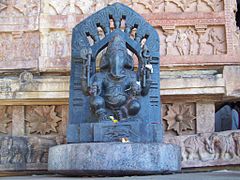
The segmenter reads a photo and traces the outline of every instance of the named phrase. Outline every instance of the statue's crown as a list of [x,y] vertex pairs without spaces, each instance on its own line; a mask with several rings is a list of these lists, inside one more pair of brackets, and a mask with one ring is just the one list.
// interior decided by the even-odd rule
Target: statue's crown
[[126,43],[125,41],[121,36],[117,35],[115,36],[114,36],[112,40],[109,42],[107,49],[107,53],[109,54],[113,52],[114,51],[123,51],[127,53]]

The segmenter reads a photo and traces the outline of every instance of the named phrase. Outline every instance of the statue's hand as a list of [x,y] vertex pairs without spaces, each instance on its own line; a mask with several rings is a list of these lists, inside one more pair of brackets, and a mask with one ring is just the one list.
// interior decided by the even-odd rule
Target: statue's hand
[[98,86],[96,85],[92,85],[89,89],[88,93],[89,93],[90,96],[96,96],[98,93]]
[[137,81],[133,83],[131,88],[132,90],[133,95],[135,96],[140,94],[141,92],[141,83],[138,81]]
[[88,59],[88,55],[91,54],[92,54],[92,52],[91,48],[89,48],[85,47],[81,49],[80,52],[80,58],[84,60],[87,60]]

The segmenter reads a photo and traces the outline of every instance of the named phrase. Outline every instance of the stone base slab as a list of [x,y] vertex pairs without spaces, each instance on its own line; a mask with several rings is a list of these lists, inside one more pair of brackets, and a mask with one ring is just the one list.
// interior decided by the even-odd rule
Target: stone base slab
[[156,174],[175,172],[179,171],[181,167],[181,151],[179,146],[171,144],[155,143],[81,143],[79,144],[69,144],[61,145],[50,148],[49,153],[48,166],[48,170],[51,172],[62,174],[79,176],[84,175],[106,175],[110,176],[121,175],[133,175]]

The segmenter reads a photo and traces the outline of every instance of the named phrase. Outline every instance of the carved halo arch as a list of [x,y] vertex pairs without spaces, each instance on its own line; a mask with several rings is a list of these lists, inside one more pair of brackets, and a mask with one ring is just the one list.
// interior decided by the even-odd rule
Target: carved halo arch
[[[96,59],[97,56],[100,51],[107,47],[108,44],[115,35],[121,36],[126,42],[127,48],[137,56],[139,61],[140,57],[142,48],[141,47],[141,40],[146,39],[145,45],[146,45],[153,60],[153,64],[159,64],[159,38],[158,34],[154,28],[148,23],[138,14],[128,7],[120,3],[116,3],[112,5],[102,9],[86,19],[77,25],[73,30],[72,53],[72,57],[76,60],[80,58],[80,52],[81,48],[86,47],[90,47],[93,53],[92,56],[92,66],[95,67]],[[104,38],[100,39],[99,35],[98,28],[102,29],[104,33]],[[133,29],[136,29],[135,38],[133,40],[130,36]],[[94,41],[93,45],[90,45],[88,36]],[[124,31],[120,28],[124,21],[125,23]],[[114,27],[110,27],[110,23],[112,20],[114,23]],[[92,69],[92,74],[96,73],[95,72],[95,68]]]

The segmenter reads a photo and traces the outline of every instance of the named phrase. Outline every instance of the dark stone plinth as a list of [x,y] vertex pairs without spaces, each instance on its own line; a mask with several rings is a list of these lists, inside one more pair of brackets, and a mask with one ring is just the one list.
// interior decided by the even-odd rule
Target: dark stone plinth
[[71,175],[107,175],[111,176],[120,175],[128,175],[159,174],[169,172],[175,172],[180,170],[181,154],[180,147],[171,144],[155,143],[83,143],[79,144],[71,144],[55,146],[50,149],[49,153],[48,170],[55,173]]
[[[162,138],[162,125],[159,123],[143,123],[139,121],[133,121],[114,123],[110,121],[107,122],[97,123],[82,123],[79,125],[69,125],[68,130],[70,136],[71,136],[73,132],[75,134],[74,139],[77,139],[74,141],[79,141],[84,143],[93,142],[119,142],[121,138],[128,138],[131,142],[135,142],[140,143],[138,142],[148,143],[157,142],[161,142]],[[80,133],[75,133],[75,132],[79,132]]]

